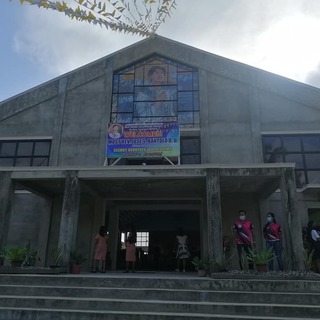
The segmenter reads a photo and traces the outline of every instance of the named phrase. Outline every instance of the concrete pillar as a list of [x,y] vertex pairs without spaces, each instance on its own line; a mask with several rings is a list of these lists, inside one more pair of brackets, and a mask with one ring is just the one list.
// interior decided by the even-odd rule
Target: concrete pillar
[[6,246],[9,227],[12,207],[14,192],[13,184],[11,178],[11,172],[7,172],[3,171],[4,172],[0,172],[0,248],[4,248]]
[[111,270],[116,270],[117,262],[117,256],[118,242],[119,236],[118,238],[119,230],[119,210],[116,208],[111,208],[109,214],[109,239],[108,250],[110,251],[111,265]]
[[285,239],[285,255],[286,259],[287,269],[292,270],[296,270],[300,271],[305,270],[304,260],[304,256],[302,236],[302,232],[301,219],[299,213],[297,209],[295,176],[294,168],[284,168],[282,170],[280,186],[281,192],[281,199],[283,210],[284,220],[283,227],[283,231]]
[[[270,213],[270,207],[269,202],[268,200],[264,198],[260,198],[259,201],[260,222],[260,230],[262,231],[267,221],[266,220],[266,215],[269,211]],[[261,231],[261,234],[255,234],[254,236],[258,247],[265,247],[265,241],[263,237],[263,233]]]
[[203,203],[200,210],[199,215],[200,213],[200,242],[201,256],[204,257],[208,256],[208,233],[207,214],[206,203]]
[[223,257],[222,220],[221,209],[220,186],[220,180],[219,173],[218,169],[207,169],[206,182],[207,201],[208,225],[208,254],[210,262],[210,271],[213,272],[215,268],[215,263],[221,264]]
[[79,213],[80,197],[80,183],[78,179],[78,171],[65,171],[65,185],[62,208],[60,227],[59,236],[58,246],[62,251],[62,257],[61,261],[63,266],[68,266],[70,258],[70,251],[75,249],[76,242],[77,226]]

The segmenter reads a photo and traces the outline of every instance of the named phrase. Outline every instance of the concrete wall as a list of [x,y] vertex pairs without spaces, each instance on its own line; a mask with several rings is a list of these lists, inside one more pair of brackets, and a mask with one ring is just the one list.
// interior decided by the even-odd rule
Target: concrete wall
[[101,119],[106,117],[106,105],[104,87],[104,77],[99,78],[79,86],[71,90],[66,93],[60,144],[58,165],[71,165],[94,166],[102,165],[99,155],[101,139],[105,142],[106,126],[106,122],[101,124]]
[[49,231],[51,210],[51,202],[36,195],[24,192],[15,192],[14,199],[7,242],[7,247],[24,246],[29,242],[32,249],[39,249],[39,256],[41,260],[40,264],[44,265],[47,251],[48,231]]
[[[208,139],[210,147],[207,151],[206,159],[210,163],[250,163],[254,162],[252,150],[251,133],[250,112],[248,86],[235,81],[217,76],[216,74],[210,73],[208,76],[208,86],[210,89],[208,93],[208,119],[206,131],[208,136],[202,136],[203,144],[207,143],[204,139]],[[201,109],[201,112],[206,112],[206,110]]]
[[261,90],[259,93],[259,105],[261,117],[261,130],[270,132],[274,131],[289,132],[301,132],[313,130],[319,130],[320,107],[317,108],[313,106],[303,104],[291,99],[286,99],[283,97],[266,92]]
[[0,121],[0,138],[15,137],[21,138],[49,136],[53,136],[53,130],[55,118],[55,110],[57,99],[54,99],[35,105],[20,112],[17,112],[14,116],[8,117],[2,121]]

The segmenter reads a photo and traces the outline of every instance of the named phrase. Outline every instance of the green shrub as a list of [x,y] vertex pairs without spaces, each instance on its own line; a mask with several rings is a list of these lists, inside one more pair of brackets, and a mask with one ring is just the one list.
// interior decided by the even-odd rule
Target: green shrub
[[248,256],[248,260],[252,262],[256,265],[265,265],[270,261],[274,259],[273,251],[272,248],[264,248],[260,250],[250,250],[250,252]]
[[209,260],[208,258],[200,258],[197,256],[191,260],[191,264],[195,267],[196,270],[206,270],[208,269],[210,265]]

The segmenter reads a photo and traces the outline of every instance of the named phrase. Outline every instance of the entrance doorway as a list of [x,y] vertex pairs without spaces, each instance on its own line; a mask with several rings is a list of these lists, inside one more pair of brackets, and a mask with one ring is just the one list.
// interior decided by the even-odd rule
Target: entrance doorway
[[[136,270],[153,271],[173,271],[176,267],[176,237],[178,228],[182,228],[188,237],[188,245],[191,257],[196,255],[200,256],[200,222],[199,211],[188,210],[186,211],[151,210],[153,211],[141,210],[137,211],[133,210],[122,210],[119,216],[119,231],[118,248],[117,269],[125,269],[125,241],[127,233],[134,227],[137,233]],[[193,270],[189,259],[187,266],[187,270]]]

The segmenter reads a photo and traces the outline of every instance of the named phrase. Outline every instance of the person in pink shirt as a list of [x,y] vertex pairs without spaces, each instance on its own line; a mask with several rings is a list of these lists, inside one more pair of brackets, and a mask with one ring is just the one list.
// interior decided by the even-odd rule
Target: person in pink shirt
[[[270,211],[267,215],[267,222],[263,230],[264,237],[266,241],[266,247],[268,248],[272,248],[273,251],[278,263],[279,270],[283,272],[283,263],[281,255],[281,227],[280,225],[276,223],[275,214],[271,212]],[[268,262],[268,267],[269,271],[273,271],[273,260],[272,260]]]
[[136,250],[137,234],[134,228],[132,227],[127,239],[126,244],[126,254],[125,258],[126,262],[126,270],[123,272],[128,273],[129,271],[130,263],[131,265],[132,271],[134,274],[135,270],[136,254]]
[[[244,210],[240,210],[239,213],[239,219],[234,223],[234,227],[233,227],[235,239],[236,244],[238,252],[240,269],[243,270],[242,257],[243,251],[246,253],[247,257],[252,249],[253,243],[253,235],[252,233],[254,228],[252,222],[246,218],[246,211]],[[254,266],[252,262],[249,261],[248,265],[250,270],[253,270]]]
[[108,236],[106,232],[105,226],[101,226],[98,234],[96,235],[95,240],[93,251],[94,259],[94,263],[93,267],[92,272],[96,272],[100,270],[100,272],[106,272],[106,265],[105,263],[107,251],[107,246]]

